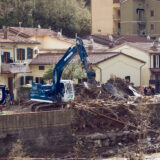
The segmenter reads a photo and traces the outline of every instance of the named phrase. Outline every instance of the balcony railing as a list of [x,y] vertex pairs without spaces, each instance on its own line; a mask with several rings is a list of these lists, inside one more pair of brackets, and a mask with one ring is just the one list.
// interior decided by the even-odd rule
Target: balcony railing
[[146,18],[144,17],[139,17],[137,20],[139,25],[141,25],[145,26],[146,24]]
[[23,63],[7,63],[9,64],[2,63],[1,70],[2,73],[7,74],[12,74],[21,73],[25,73],[32,72],[28,69],[28,65],[27,65]]
[[155,81],[157,80],[149,80],[149,84],[153,85],[157,83],[160,84],[160,80]]
[[160,73],[160,68],[150,68],[151,72],[159,73],[158,72]]

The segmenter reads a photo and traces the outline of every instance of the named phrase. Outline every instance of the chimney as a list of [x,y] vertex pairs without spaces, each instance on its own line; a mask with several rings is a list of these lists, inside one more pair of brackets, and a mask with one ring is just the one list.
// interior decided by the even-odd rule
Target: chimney
[[23,26],[22,25],[22,22],[19,22],[19,27]]
[[6,26],[3,26],[4,39],[7,39],[8,37],[8,35],[7,30],[8,30]]

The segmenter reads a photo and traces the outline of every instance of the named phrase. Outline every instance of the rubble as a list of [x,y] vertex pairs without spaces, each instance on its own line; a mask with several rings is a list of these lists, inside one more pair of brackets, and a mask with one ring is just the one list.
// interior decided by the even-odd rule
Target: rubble
[[144,96],[141,94],[139,89],[134,88],[133,84],[130,84],[124,80],[118,78],[114,78],[116,79],[111,79],[105,84],[101,88],[99,92],[95,94],[86,90],[85,88],[79,86],[77,96],[75,101],[70,103],[70,109],[74,110],[74,116],[72,126],[73,133],[74,133],[78,144],[84,146],[81,149],[84,155],[86,150],[86,156],[89,151],[95,148],[97,152],[97,155],[102,155],[106,157],[113,155],[126,153],[131,151],[132,152],[138,153],[142,151],[145,153],[151,153],[156,151],[160,151],[160,148],[158,138],[160,134],[158,128],[160,129],[159,116],[155,116],[156,112],[154,107],[148,104],[153,104],[159,101],[159,96]]

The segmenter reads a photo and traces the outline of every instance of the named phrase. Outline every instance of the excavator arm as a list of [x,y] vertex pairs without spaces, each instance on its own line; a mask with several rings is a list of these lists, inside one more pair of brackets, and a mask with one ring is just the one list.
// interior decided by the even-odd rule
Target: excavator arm
[[53,71],[53,88],[52,88],[55,95],[58,95],[61,91],[62,86],[61,86],[60,82],[63,71],[67,64],[72,60],[74,56],[78,53],[82,63],[82,67],[86,70],[87,76],[87,80],[89,84],[91,84],[95,83],[95,73],[90,64],[88,59],[88,55],[85,48],[82,40],[78,37],[76,40],[76,45],[74,47],[70,47],[66,52],[59,62],[56,65]]

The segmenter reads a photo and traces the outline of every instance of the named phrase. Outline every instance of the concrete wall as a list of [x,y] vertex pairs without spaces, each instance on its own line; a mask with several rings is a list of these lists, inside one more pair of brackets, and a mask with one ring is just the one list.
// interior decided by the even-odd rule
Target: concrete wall
[[73,141],[70,127],[71,123],[72,112],[63,110],[63,111],[44,112],[38,113],[15,114],[13,115],[1,115],[0,118],[0,157],[6,157],[10,151],[12,147],[13,146],[11,145],[16,143],[17,139],[20,139],[22,142],[24,151],[25,151],[29,154],[27,155],[34,157],[34,156],[39,157],[44,156],[45,153],[52,154],[58,155],[59,154],[63,155],[63,154],[72,150]]
[[[124,55],[120,55],[105,61],[97,65],[102,69],[102,83],[106,83],[111,77],[113,75],[117,76],[115,77],[121,77],[119,78],[125,79],[125,76],[130,76],[131,80],[131,82],[138,86],[140,85],[140,67],[142,64],[141,62],[134,59],[126,56]],[[96,69],[96,77],[97,81],[100,81],[100,70],[98,68],[94,68]]]

